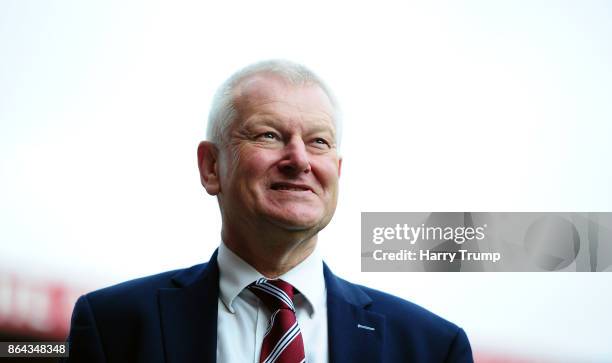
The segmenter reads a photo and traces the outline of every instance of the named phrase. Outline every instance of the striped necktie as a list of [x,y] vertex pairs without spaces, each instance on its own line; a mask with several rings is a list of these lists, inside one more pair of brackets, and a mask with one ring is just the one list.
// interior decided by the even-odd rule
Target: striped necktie
[[268,280],[264,278],[260,278],[248,287],[268,308],[272,313],[268,327],[263,340],[259,363],[298,363],[305,362],[304,346],[302,336],[297,322],[293,300],[295,290],[292,285],[282,280]]

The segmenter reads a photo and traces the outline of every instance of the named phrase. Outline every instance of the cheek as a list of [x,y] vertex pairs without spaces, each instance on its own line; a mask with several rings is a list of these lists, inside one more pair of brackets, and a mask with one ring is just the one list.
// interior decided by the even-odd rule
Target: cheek
[[338,160],[331,160],[327,159],[317,163],[316,168],[313,165],[313,168],[318,175],[317,176],[321,183],[324,188],[329,189],[337,189],[338,182],[339,178]]
[[260,178],[264,176],[274,161],[273,151],[257,149],[253,150],[255,148],[244,147],[236,153],[236,161],[234,170],[240,172],[240,179],[244,182],[260,181]]

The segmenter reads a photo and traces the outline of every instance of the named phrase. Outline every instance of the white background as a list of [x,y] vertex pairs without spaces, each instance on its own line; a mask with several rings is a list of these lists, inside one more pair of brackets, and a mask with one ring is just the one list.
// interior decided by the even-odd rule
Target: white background
[[612,275],[603,273],[515,273],[481,274],[360,273],[360,211],[610,211],[612,206],[610,161],[612,126],[612,10],[610,2],[514,1],[336,3],[274,1],[256,2],[156,2],[0,1],[0,266],[93,289],[130,278],[207,261],[219,240],[220,223],[216,202],[200,187],[196,163],[196,144],[204,138],[206,117],[213,91],[230,73],[253,61],[279,57],[301,62],[318,72],[336,92],[344,112],[343,169],[339,207],[331,225],[319,237],[327,264],[339,275],[410,299],[464,327],[477,351],[507,352],[520,357],[541,357],[566,361],[611,361]]

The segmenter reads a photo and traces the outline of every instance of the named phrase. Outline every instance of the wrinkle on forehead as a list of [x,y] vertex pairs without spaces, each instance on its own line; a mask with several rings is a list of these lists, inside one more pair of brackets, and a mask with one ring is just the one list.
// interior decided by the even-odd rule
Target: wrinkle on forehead
[[270,104],[279,103],[289,108],[293,108],[304,114],[318,115],[317,118],[326,119],[335,127],[333,116],[333,107],[327,95],[319,86],[315,84],[293,85],[278,76],[272,75],[255,75],[240,82],[234,90],[234,106],[244,121],[244,112]]

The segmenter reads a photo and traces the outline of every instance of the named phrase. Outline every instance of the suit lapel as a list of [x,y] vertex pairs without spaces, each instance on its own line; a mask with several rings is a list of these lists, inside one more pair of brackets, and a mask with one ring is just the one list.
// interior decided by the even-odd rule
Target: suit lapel
[[[219,274],[217,262],[217,253],[215,251],[208,264],[196,266],[190,269],[179,272],[173,279],[177,287],[159,289],[159,302],[162,330],[166,359],[168,363],[216,362],[217,328],[217,312],[219,289]],[[327,294],[329,351],[330,363],[351,362],[382,362],[382,348],[384,340],[385,322],[384,316],[367,310],[371,300],[361,289],[335,276],[324,263],[324,272]]]
[[334,276],[324,263],[324,271],[327,292],[328,328],[330,363],[349,362],[383,362],[382,349],[384,340],[385,322],[385,316],[366,310],[372,300],[364,292],[355,286]]
[[208,264],[196,266],[178,273],[173,279],[178,288],[171,288],[159,289],[159,302],[162,330],[166,359],[170,363],[209,362],[216,362],[217,324],[217,308],[219,291],[218,282],[218,268],[215,251]]

